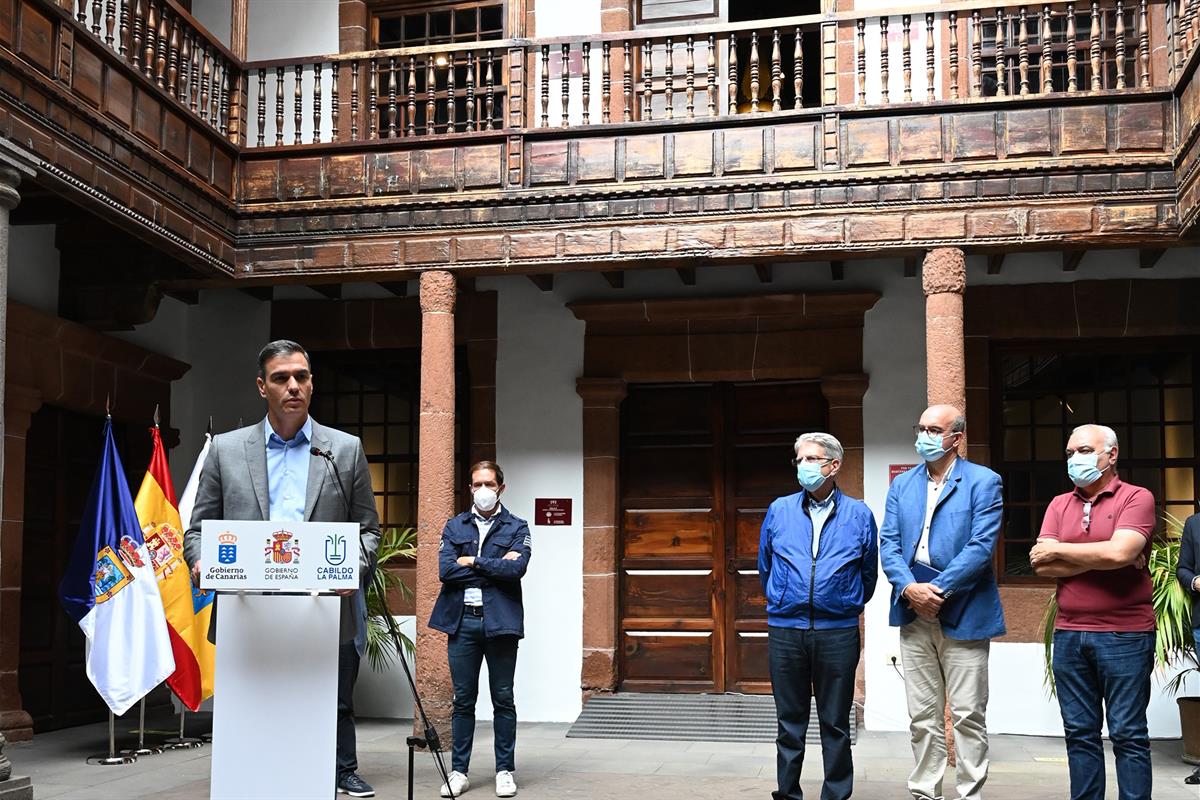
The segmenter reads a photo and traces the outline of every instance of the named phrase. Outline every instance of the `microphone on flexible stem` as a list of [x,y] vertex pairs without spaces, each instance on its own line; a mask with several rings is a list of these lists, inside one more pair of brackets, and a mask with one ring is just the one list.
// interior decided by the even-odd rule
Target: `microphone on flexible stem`
[[349,502],[336,467],[335,459],[331,451],[327,450],[322,450],[318,447],[310,446],[310,454],[315,457],[320,457],[324,459],[328,470],[332,473],[338,493],[344,505],[346,516],[348,521],[352,521],[351,506]]

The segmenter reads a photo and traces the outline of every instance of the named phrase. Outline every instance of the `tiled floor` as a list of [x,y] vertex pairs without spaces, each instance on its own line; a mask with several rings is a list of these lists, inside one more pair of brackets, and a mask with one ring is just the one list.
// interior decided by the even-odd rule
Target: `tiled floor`
[[[567,739],[565,724],[524,723],[519,729],[517,774],[521,798],[547,798],[669,800],[768,798],[773,787],[774,746],[769,744]],[[207,797],[210,747],[145,757],[133,765],[121,767],[88,766],[84,759],[104,741],[105,729],[100,725],[41,735],[34,742],[12,745],[8,749],[17,774],[31,775],[38,800],[85,800],[129,798],[187,799]],[[988,800],[1062,800],[1068,796],[1064,746],[1060,739],[993,735]],[[854,752],[857,779],[855,797],[864,800],[904,798],[904,783],[911,761],[907,734],[863,731]],[[360,774],[377,788],[379,798],[405,798],[408,765],[403,741],[411,730],[407,723],[369,719],[359,724]],[[1180,760],[1181,745],[1176,741],[1154,742],[1155,800],[1200,799],[1198,789],[1181,783],[1191,768]],[[490,725],[484,723],[476,737],[474,779],[468,798],[493,797]],[[416,764],[416,798],[435,798],[438,784],[431,756],[419,752]],[[807,797],[819,798],[820,752],[810,753],[803,783]],[[1111,752],[1108,757],[1109,797],[1115,797]]]

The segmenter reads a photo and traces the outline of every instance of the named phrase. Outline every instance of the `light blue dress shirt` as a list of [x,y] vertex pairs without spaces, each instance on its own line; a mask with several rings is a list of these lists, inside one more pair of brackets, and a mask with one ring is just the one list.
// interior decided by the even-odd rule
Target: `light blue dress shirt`
[[807,502],[807,510],[812,522],[813,532],[812,548],[813,558],[817,556],[819,549],[820,534],[826,521],[834,508],[835,493],[831,492],[824,501],[816,501],[809,495]]
[[312,421],[310,416],[292,440],[284,441],[273,429],[268,418],[264,419],[270,520],[295,522],[304,520],[308,474],[311,459],[317,457],[310,454],[310,445],[312,433]]

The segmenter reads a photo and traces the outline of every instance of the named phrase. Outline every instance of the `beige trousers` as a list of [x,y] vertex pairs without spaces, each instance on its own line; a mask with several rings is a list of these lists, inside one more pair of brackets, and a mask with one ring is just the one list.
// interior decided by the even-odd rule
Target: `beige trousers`
[[988,674],[989,640],[956,640],[944,636],[940,623],[918,619],[900,629],[900,643],[915,765],[908,781],[909,793],[918,800],[943,800],[942,786],[947,764],[944,709],[948,700],[951,711],[957,763],[957,790],[961,800],[980,800],[988,769],[988,743],[986,727],[986,710],[988,699]]

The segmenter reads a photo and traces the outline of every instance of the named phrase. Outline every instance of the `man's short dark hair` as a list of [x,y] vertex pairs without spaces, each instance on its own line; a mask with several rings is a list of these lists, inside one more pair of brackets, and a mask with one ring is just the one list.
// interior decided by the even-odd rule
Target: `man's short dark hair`
[[304,348],[297,342],[285,339],[279,339],[269,343],[260,350],[258,357],[258,374],[260,378],[266,378],[265,369],[266,362],[274,358],[299,353],[303,355],[308,363],[310,372],[312,367],[310,356]]
[[482,460],[471,466],[468,475],[469,482],[473,479],[473,475],[478,471],[483,470],[490,470],[494,472],[498,484],[504,485],[504,474],[502,469],[495,461],[487,460]]

